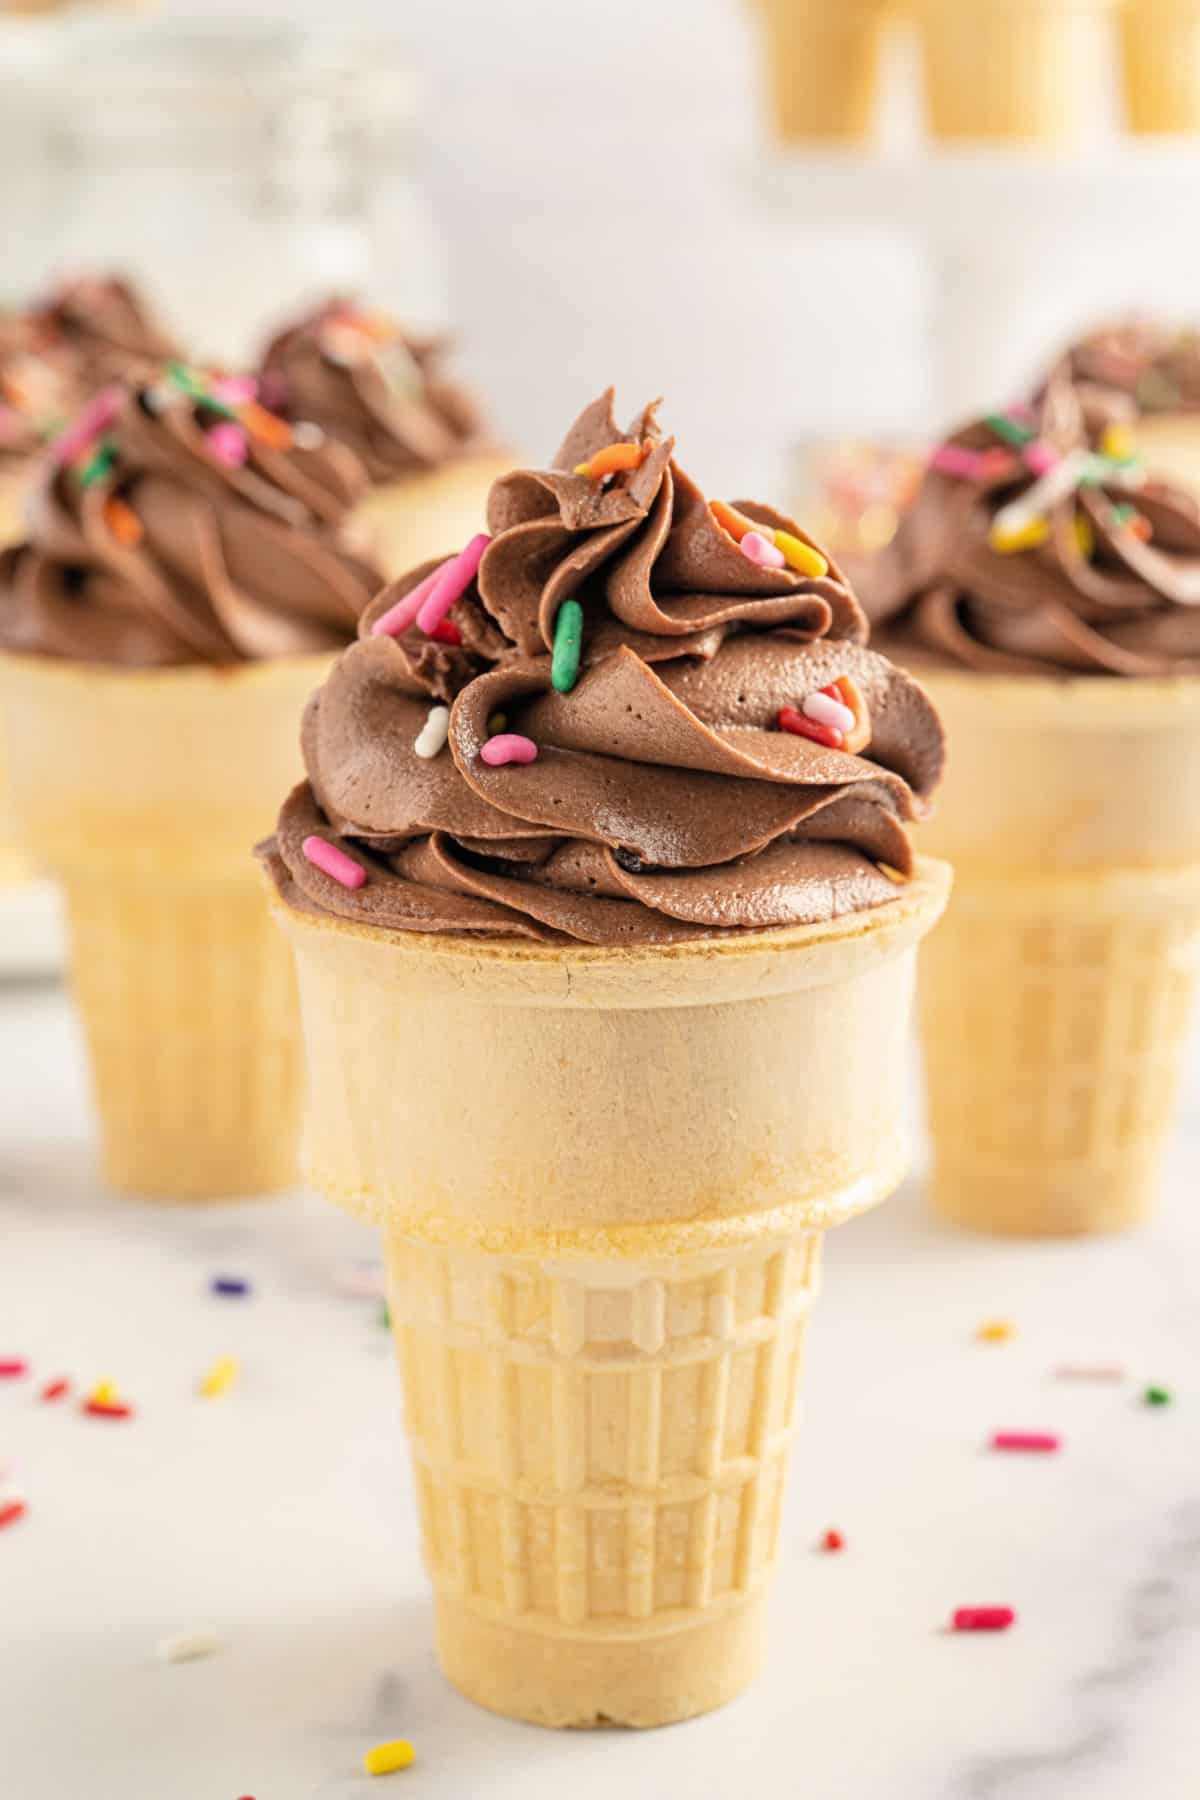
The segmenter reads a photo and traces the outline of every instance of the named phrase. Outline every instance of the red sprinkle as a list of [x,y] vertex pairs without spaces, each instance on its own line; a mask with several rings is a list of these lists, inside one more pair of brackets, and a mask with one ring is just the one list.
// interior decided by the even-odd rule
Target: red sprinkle
[[839,730],[810,719],[794,707],[783,707],[779,713],[778,722],[780,728],[795,735],[804,737],[830,748],[841,749],[845,735]]
[[451,619],[441,619],[429,635],[435,640],[452,645],[462,645],[462,635],[460,630]]
[[836,1552],[844,1548],[845,1540],[840,1531],[831,1528],[826,1531],[822,1540],[822,1550],[829,1552]]
[[27,1510],[26,1504],[23,1500],[15,1499],[0,1505],[0,1528],[6,1527],[19,1521],[25,1514]]
[[1060,1448],[1061,1440],[1057,1434],[1048,1433],[1003,1431],[995,1433],[991,1441],[991,1447],[996,1450],[1009,1451],[1053,1452]]
[[13,1379],[22,1377],[28,1373],[28,1364],[23,1358],[8,1358],[0,1360],[0,1379]]
[[43,1402],[55,1402],[66,1396],[70,1388],[70,1382],[65,1378],[58,1378],[46,1384],[41,1391],[40,1398]]
[[120,1402],[89,1399],[84,1403],[84,1411],[90,1416],[114,1418],[130,1418],[133,1413],[133,1408],[126,1403]]
[[1014,1609],[1008,1606],[988,1606],[984,1607],[963,1607],[956,1609],[953,1615],[953,1631],[996,1631],[1005,1630],[1015,1623],[1016,1617]]

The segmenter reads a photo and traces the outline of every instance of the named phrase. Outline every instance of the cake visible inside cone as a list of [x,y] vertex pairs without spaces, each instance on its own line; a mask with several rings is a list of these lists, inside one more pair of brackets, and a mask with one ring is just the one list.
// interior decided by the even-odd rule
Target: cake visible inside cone
[[824,920],[893,902],[913,867],[908,825],[926,811],[944,761],[941,725],[920,686],[866,646],[867,623],[845,578],[794,521],[757,502],[710,503],[677,463],[651,404],[622,432],[608,391],[579,415],[548,469],[515,471],[492,484],[484,530],[453,554],[416,568],[378,596],[360,620],[359,635],[308,708],[302,737],[308,780],[287,799],[265,858],[287,902],[386,929],[510,935],[554,942],[649,944]]

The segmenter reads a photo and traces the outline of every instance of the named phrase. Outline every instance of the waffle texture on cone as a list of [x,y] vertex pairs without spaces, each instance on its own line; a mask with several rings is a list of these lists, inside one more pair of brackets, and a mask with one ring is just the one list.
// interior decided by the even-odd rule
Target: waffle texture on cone
[[649,407],[622,433],[607,394],[583,413],[548,470],[513,472],[492,486],[487,529],[451,560],[417,569],[382,595],[304,719],[307,782],[287,799],[263,861],[296,962],[309,1079],[303,1159],[314,1186],[381,1224],[440,1654],[447,1677],[481,1706],[548,1726],[663,1725],[727,1702],[757,1671],[802,1359],[825,1230],[886,1197],[906,1166],[902,1072],[917,943],[944,908],[950,871],[912,858],[907,823],[924,810],[942,767],[942,728],[920,687],[865,648],[862,614],[841,574],[793,522],[752,503],[710,505],[676,463]]

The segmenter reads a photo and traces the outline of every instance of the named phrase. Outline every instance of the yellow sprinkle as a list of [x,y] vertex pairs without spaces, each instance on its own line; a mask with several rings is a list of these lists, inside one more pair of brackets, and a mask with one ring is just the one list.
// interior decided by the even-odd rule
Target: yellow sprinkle
[[239,1377],[239,1363],[235,1357],[226,1356],[218,1359],[202,1380],[199,1391],[203,1397],[218,1397],[226,1392]]
[[1010,1322],[1002,1320],[987,1321],[978,1328],[977,1339],[982,1342],[1004,1342],[1014,1335],[1015,1328]]
[[1043,518],[1034,518],[1026,525],[1014,531],[992,530],[989,537],[990,547],[1002,554],[1017,553],[1040,545],[1046,541],[1050,533],[1049,522]]
[[876,865],[880,872],[888,879],[897,885],[908,885],[909,878],[892,866],[881,862]]
[[586,461],[574,466],[573,473],[584,476],[590,476],[591,472],[591,463]]
[[1129,430],[1123,425],[1112,423],[1107,426],[1103,434],[1101,448],[1105,455],[1117,460],[1123,460],[1129,458],[1134,454],[1133,441]]
[[88,1396],[88,1400],[92,1403],[103,1405],[111,1404],[118,1400],[118,1390],[116,1384],[108,1379],[97,1384]]
[[415,1754],[412,1744],[405,1740],[397,1740],[376,1746],[364,1754],[364,1768],[369,1775],[383,1775],[406,1768],[413,1762]]
[[777,529],[773,535],[775,545],[784,555],[789,565],[809,577],[820,578],[828,573],[828,562],[819,552],[793,534]]
[[487,724],[488,736],[494,736],[505,731],[507,724],[506,715],[502,712],[497,712],[489,717]]
[[1090,519],[1084,513],[1078,513],[1075,518],[1074,527],[1077,544],[1081,555],[1086,560],[1090,560],[1095,550],[1095,537]]

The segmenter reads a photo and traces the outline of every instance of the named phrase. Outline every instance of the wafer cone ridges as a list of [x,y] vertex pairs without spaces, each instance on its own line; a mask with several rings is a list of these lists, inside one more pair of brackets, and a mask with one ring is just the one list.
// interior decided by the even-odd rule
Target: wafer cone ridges
[[293,1179],[301,1072],[293,972],[270,921],[249,847],[269,829],[279,795],[298,774],[297,723],[305,701],[328,665],[323,657],[225,669],[195,667],[140,671],[65,664],[45,657],[0,657],[0,696],[10,751],[13,800],[25,842],[64,888],[70,925],[72,981],[90,1054],[108,1178],[119,1188],[164,1198],[214,1198],[274,1190]]
[[921,1008],[935,1164],[933,1193],[938,1209],[957,1222],[985,1230],[1043,1236],[1114,1230],[1136,1225],[1152,1207],[1171,1122],[1200,954],[1200,683],[972,677],[933,673],[922,677],[946,723],[953,754],[940,812],[927,833],[956,863],[955,899],[922,964]]
[[443,1668],[465,1694],[496,1711],[548,1725],[663,1724],[730,1700],[757,1671],[808,1317],[816,1295],[824,1229],[883,1198],[903,1175],[903,1048],[915,945],[945,904],[947,872],[930,864],[893,905],[826,925],[660,951],[556,950],[383,934],[279,907],[296,951],[310,1083],[305,1162],[315,1185],[384,1226],[391,1302]]

